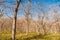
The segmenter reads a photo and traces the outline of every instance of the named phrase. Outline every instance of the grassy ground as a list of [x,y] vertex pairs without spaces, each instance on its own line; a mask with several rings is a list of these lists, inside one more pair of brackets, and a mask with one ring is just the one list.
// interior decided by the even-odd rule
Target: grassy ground
[[[43,34],[36,35],[38,34],[31,32],[33,33],[28,33],[28,35],[27,35],[24,33],[17,33],[16,36],[16,40],[60,40],[60,34],[56,33],[58,34],[54,34],[42,35]],[[11,40],[11,33],[7,32],[9,33],[6,32],[2,33],[4,32],[0,33],[0,40]]]

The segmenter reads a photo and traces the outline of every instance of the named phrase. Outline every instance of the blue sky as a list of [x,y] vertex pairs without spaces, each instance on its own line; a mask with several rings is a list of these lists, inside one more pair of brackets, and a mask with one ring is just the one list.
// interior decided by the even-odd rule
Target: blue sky
[[[60,4],[60,0],[57,1],[57,2],[54,0],[32,0],[32,5],[34,2],[39,3],[41,4],[38,4],[44,7],[46,7],[46,4],[51,5],[52,4],[57,5],[55,4]],[[6,4],[7,2],[11,4],[11,3],[15,3],[17,1],[15,0],[6,0]],[[22,0],[23,3],[23,1],[28,2],[28,0]]]
[[[50,3],[54,3],[57,1],[54,0],[32,0],[32,2],[42,2],[43,4],[47,3],[52,4]],[[16,1],[14,0],[6,0],[7,2],[11,2],[9,3]],[[60,0],[59,0],[56,2],[60,2]],[[27,0],[22,0],[25,1],[29,1]]]
[[[60,10],[58,6],[60,4],[60,0],[57,1],[57,2],[55,0],[32,0],[32,6],[35,7],[34,4],[35,2],[40,4],[37,4],[37,7],[32,11],[32,13],[39,13],[40,11],[37,9],[39,5],[41,5],[43,8],[46,14],[49,8],[48,6],[58,7],[58,10]],[[13,4],[16,3],[16,0],[5,0],[6,2],[5,2],[5,5],[9,6],[9,7],[13,7],[14,8],[15,6],[12,6],[12,2]],[[10,10],[9,8],[6,8],[7,11],[7,13],[12,13],[13,14],[13,10],[12,9]],[[23,15],[24,12],[22,11],[21,14],[18,14],[18,16],[23,17],[24,15]],[[22,3],[26,2],[27,4],[28,0],[23,0]],[[8,14],[9,16],[11,16],[11,14]],[[51,9],[54,9],[51,7]],[[0,6],[0,7],[3,8]],[[17,12],[20,13],[20,12]],[[47,6],[47,5],[49,5]],[[27,6],[26,6],[27,7]]]
[[[44,7],[46,7],[46,4],[51,5],[52,4],[56,5],[54,4],[60,4],[60,0],[57,1],[57,2],[54,0],[32,0],[32,4],[35,2],[39,3],[38,2],[41,4],[38,4]],[[6,2],[11,3],[17,2],[14,0],[6,0]],[[28,0],[23,0],[22,3],[23,1],[28,2]]]

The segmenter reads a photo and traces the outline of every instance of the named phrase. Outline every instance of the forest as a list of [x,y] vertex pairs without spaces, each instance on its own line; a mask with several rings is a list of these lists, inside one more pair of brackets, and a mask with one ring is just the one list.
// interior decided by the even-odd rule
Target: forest
[[60,40],[60,0],[0,0],[0,40]]

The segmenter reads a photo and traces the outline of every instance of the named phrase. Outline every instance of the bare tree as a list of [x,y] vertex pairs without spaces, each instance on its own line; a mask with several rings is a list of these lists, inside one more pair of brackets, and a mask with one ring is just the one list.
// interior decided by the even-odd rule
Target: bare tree
[[41,18],[41,24],[44,32],[44,36],[46,33],[46,29],[44,21],[45,13],[44,15],[44,10],[45,9],[41,8],[42,13]]
[[3,15],[3,10],[0,10],[0,19]]
[[3,10],[0,10],[0,33],[2,31],[2,27],[4,23],[5,22],[3,22],[1,17],[3,16]]
[[14,11],[13,23],[12,32],[12,40],[15,40],[16,32],[16,24],[17,14],[19,5],[21,1],[22,0],[18,0]]
[[31,0],[29,0],[29,2],[28,7],[26,11],[24,10],[26,14],[25,15],[27,23],[26,32],[26,36],[29,32],[29,27],[30,19],[29,18],[31,6]]
[[55,28],[54,26],[55,30],[55,33],[57,33],[59,29],[59,17],[58,12],[56,8],[55,7],[53,11],[54,11],[53,19],[54,19],[53,25],[55,25]]

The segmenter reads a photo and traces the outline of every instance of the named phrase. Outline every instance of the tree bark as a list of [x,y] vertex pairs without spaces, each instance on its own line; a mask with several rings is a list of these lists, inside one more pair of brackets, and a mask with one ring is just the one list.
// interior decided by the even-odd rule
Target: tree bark
[[17,14],[19,5],[21,1],[22,0],[18,0],[16,6],[16,7],[14,11],[13,23],[12,32],[12,40],[15,40],[16,32],[16,24]]

